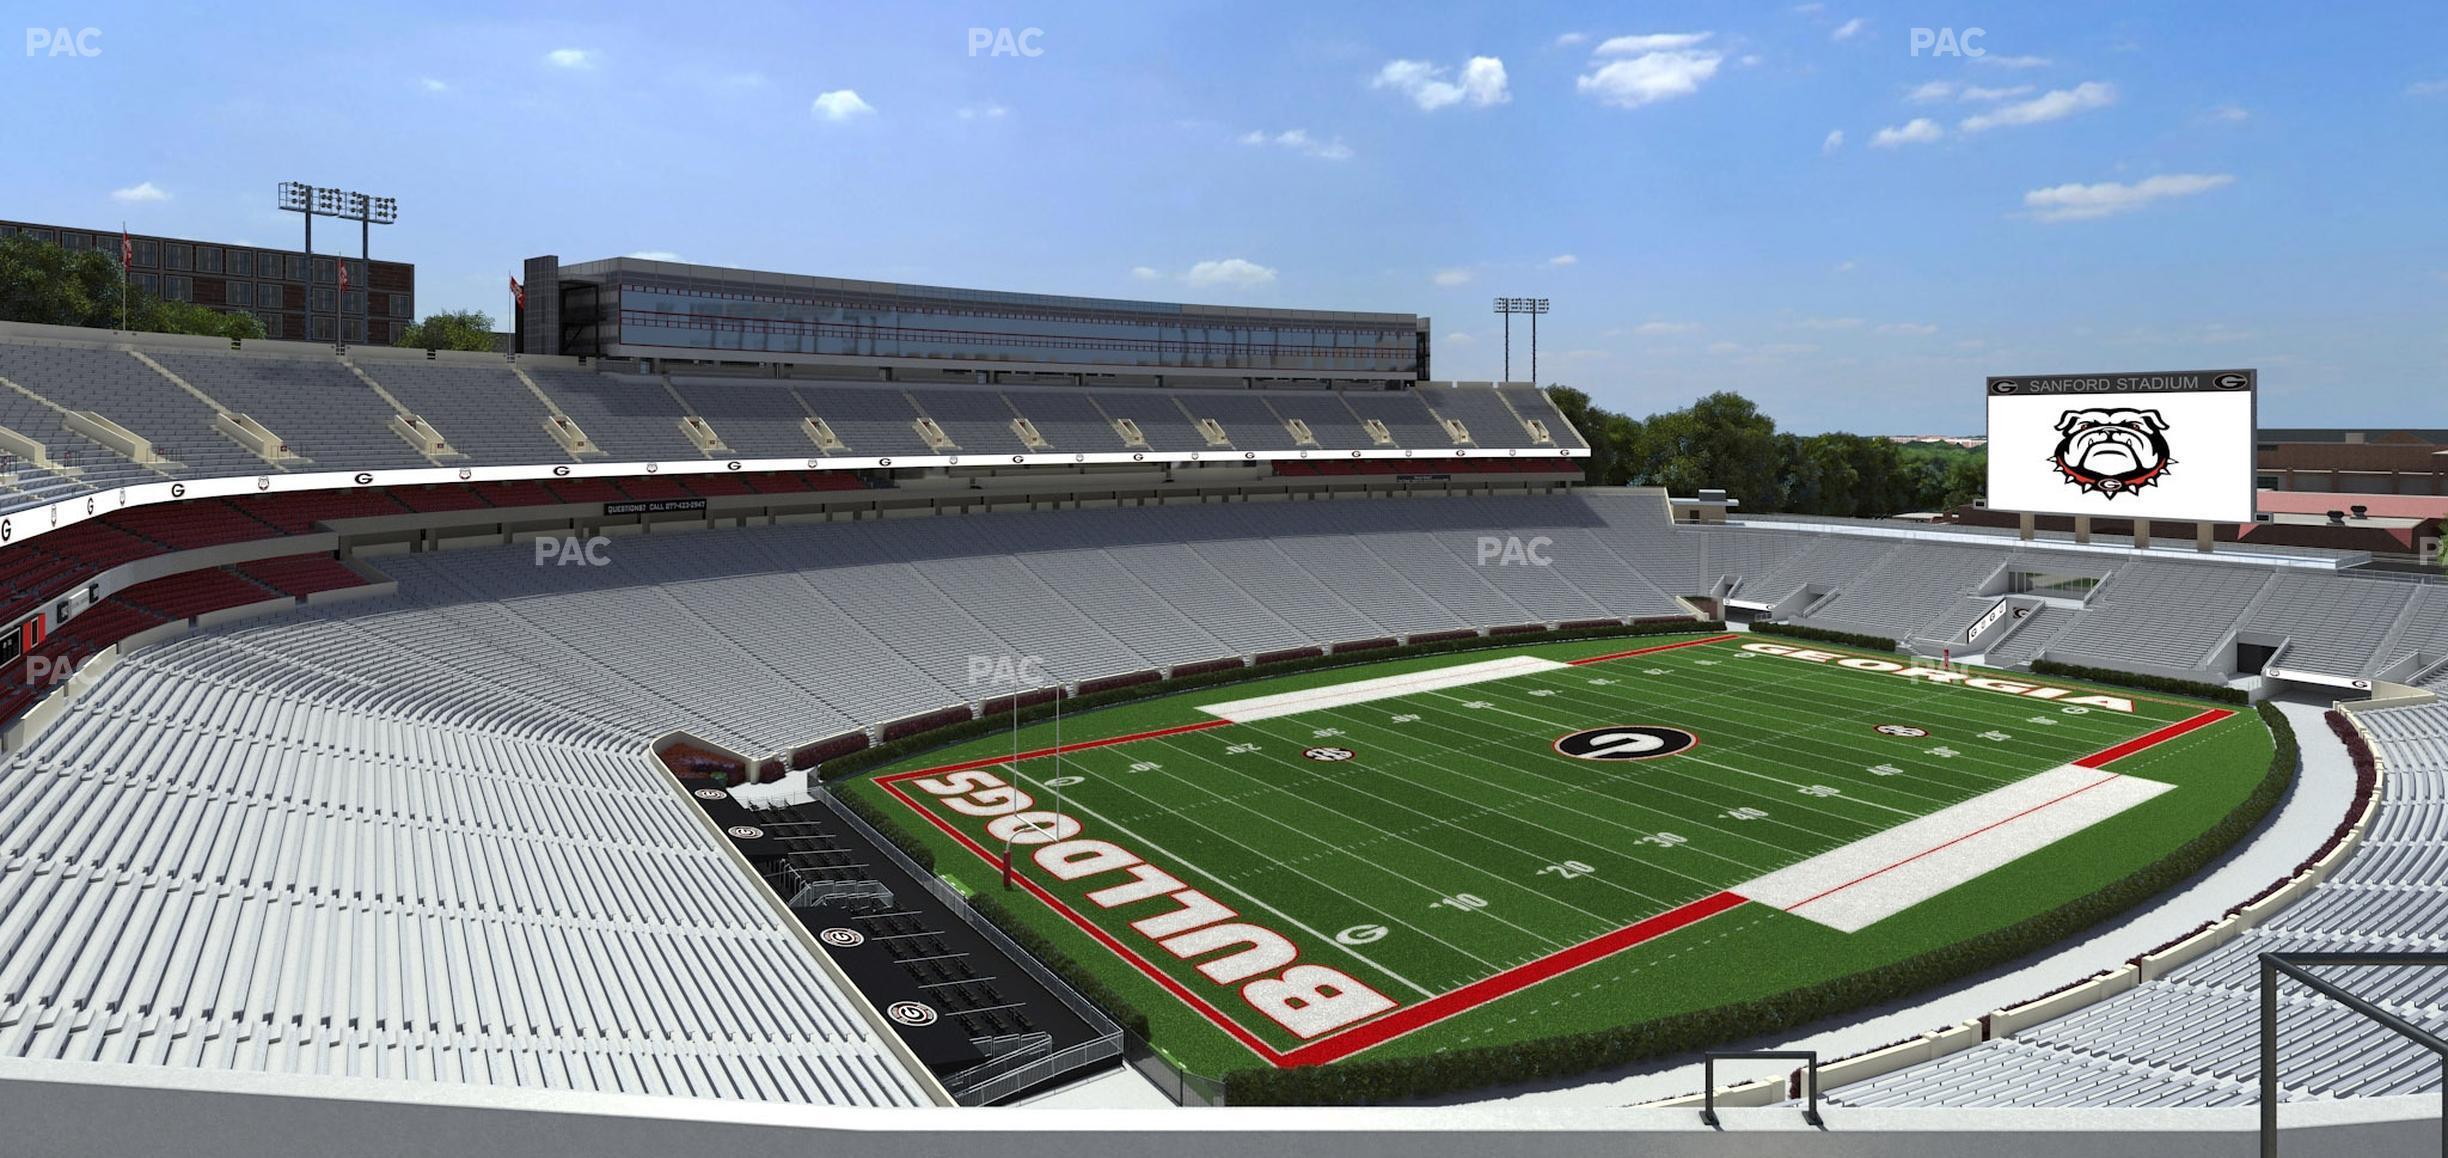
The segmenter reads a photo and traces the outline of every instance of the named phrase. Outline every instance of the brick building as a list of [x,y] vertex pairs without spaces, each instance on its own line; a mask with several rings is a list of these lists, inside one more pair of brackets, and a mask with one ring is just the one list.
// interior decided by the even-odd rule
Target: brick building
[[[415,318],[415,269],[414,264],[319,254],[310,262],[305,252],[130,233],[133,251],[130,273],[133,285],[162,298],[257,315],[271,339],[333,341],[336,317],[343,337],[352,344],[389,345]],[[0,237],[22,234],[78,252],[97,249],[117,261],[119,231],[0,221]],[[336,262],[349,265],[349,290],[338,294]]]

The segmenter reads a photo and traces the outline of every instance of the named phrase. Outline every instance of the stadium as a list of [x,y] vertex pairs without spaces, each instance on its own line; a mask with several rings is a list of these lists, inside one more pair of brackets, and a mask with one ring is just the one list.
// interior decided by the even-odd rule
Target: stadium
[[[2417,921],[2443,719],[2423,688],[2448,661],[2448,595],[2328,551],[2234,546],[2212,553],[1996,530],[1743,517],[1722,499],[1580,485],[1574,426],[1528,385],[1325,379],[1275,359],[1145,381],[1020,360],[948,371],[895,355],[865,369],[624,342],[594,356],[322,348],[11,325],[0,348],[15,466],[1,532],[11,593],[6,1034],[13,1075],[50,1083],[210,1075],[813,1106],[984,1105],[1123,1077],[1190,1106],[1454,1100],[1596,1078],[1903,1003],[2120,919],[2261,830],[2275,805],[2343,808],[2332,830],[2288,830],[2284,870],[2199,929],[1884,1050],[1725,1090],[1728,1107],[1820,1093],[1830,1106],[2242,1106],[2251,1102],[2257,952],[2356,946]],[[2301,1001],[2280,1017],[2307,1044],[2298,1099],[2426,1089],[2429,1055],[2342,1008]]]
[[[1111,297],[1061,263],[1080,233],[1015,242],[1007,279],[939,285],[922,261],[692,263],[660,249],[563,260],[590,232],[517,204],[498,234],[461,200],[435,255],[373,259],[392,199],[284,181],[305,245],[273,248],[148,183],[111,194],[151,232],[0,206],[0,1153],[639,1155],[760,1146],[860,1155],[2063,1155],[2426,1152],[2448,1139],[2448,582],[2440,581],[2448,431],[2280,426],[2324,375],[2236,337],[1965,344],[1928,359],[1984,433],[1785,436],[1727,387],[1699,399],[1571,344],[1536,370],[1542,298],[1495,297],[1499,322],[1475,331],[1361,279],[1280,306],[1247,260],[1130,268]],[[1652,314],[1621,331],[1786,373],[1795,336],[1925,339],[1936,324],[1783,316],[1763,343]],[[881,164],[836,138],[817,163],[858,175],[787,209],[813,234],[961,232],[911,183],[909,224],[860,217]],[[1460,66],[1394,59],[1362,87],[1425,118],[1510,104],[1502,61]],[[1576,91],[1619,112],[1698,91],[1657,80],[1626,96],[1607,62],[1685,69],[1733,38],[1659,33],[1599,42]],[[678,212],[590,159],[595,195],[707,252],[750,177],[708,169]],[[1883,151],[2011,132],[2117,101],[2090,85],[1871,139]],[[2224,187],[2184,183],[2035,193],[2032,221],[2090,220]],[[1246,158],[1351,161],[1342,136],[1282,128],[1220,136]],[[1563,276],[1567,254],[1422,272],[1419,286]],[[1846,407],[1910,412],[1909,389],[1812,381]],[[807,115],[827,127],[877,114],[855,91],[827,90]],[[932,144],[1007,118],[1002,104],[963,104]],[[1593,381],[1664,414],[1614,415],[1565,380]],[[2205,368],[2099,372],[2103,347]],[[469,293],[508,295],[503,319],[429,311]],[[1893,104],[2006,102],[1952,80]],[[709,108],[772,82],[687,76]],[[583,80],[604,58],[571,47],[543,66]],[[969,54],[1047,40],[968,28]],[[1877,377],[1809,345],[1815,377]],[[316,217],[359,246],[356,258],[316,250]],[[1181,228],[1216,203],[1169,187]],[[1853,42],[1859,21],[1810,27],[1813,45]],[[643,95],[671,78],[609,68]]]

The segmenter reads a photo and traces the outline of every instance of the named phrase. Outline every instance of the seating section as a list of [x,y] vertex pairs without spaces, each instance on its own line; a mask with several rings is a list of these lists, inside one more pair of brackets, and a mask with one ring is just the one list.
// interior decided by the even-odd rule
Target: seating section
[[[1417,391],[1419,397],[1437,417],[1461,421],[1468,428],[1474,446],[1493,447],[1531,444],[1521,418],[1500,393],[1491,386],[1454,384],[1424,387]],[[1549,432],[1558,448],[1568,446],[1555,422],[1548,422]]]
[[[1344,393],[1344,400],[1358,417],[1381,421],[1402,448],[1422,451],[1448,451],[1458,446],[1415,392],[1350,391]],[[1520,445],[1527,441],[1526,433],[1506,439],[1496,445]]]
[[[130,346],[0,340],[0,426],[41,441],[60,470],[14,465],[14,481],[0,480],[0,514],[127,484],[161,479],[432,466],[543,465],[588,459],[652,462],[734,456],[745,458],[898,457],[938,453],[911,424],[921,416],[935,420],[961,454],[1109,453],[1133,450],[1113,428],[1117,417],[1136,423],[1154,453],[1305,450],[1284,424],[1291,417],[1307,424],[1320,451],[1453,449],[1435,407],[1468,424],[1477,450],[1582,447],[1542,392],[1433,384],[1407,390],[1104,388],[650,374],[561,364],[401,358],[387,352],[342,356],[317,347],[255,347],[235,352],[159,339]],[[163,461],[142,465],[64,425],[72,411],[92,411],[151,441]],[[270,464],[215,427],[217,417],[248,415],[281,439],[296,459]],[[390,428],[400,415],[419,416],[456,453],[432,459]],[[1291,473],[1412,473],[1425,464],[1408,462],[1294,466]],[[596,454],[572,454],[547,429],[555,413],[566,415],[593,443]],[[703,418],[723,442],[719,449],[701,449],[680,425],[690,414]],[[825,452],[806,430],[810,416],[824,419],[846,447]],[[1030,419],[1047,445],[1031,446],[1010,428],[1014,416]],[[1395,442],[1381,446],[1364,433],[1362,414],[1383,421]],[[1555,443],[1533,443],[1520,418],[1546,420]],[[1217,420],[1230,445],[1210,445],[1196,419]]]
[[1799,619],[1811,625],[1907,640],[1921,636],[1922,629],[1969,595],[1977,584],[1994,573],[2004,560],[1999,551],[1918,543],[1912,548],[1891,552],[1875,566],[1845,580],[1842,591],[1809,607]]
[[2274,578],[2268,570],[2226,566],[2141,563],[2123,567],[2101,587],[2074,624],[2048,647],[2048,658],[2064,662],[2119,667],[2198,668]]
[[1754,576],[1747,576],[1733,593],[1738,599],[1775,605],[1811,586],[1831,593],[1848,585],[1900,548],[1895,540],[1830,535],[1817,537],[1803,549],[1789,555]]
[[[2448,702],[2362,713],[2359,718],[2375,737],[2383,768],[2379,810],[2365,840],[2339,871],[2294,905],[2228,944],[2165,977],[2058,1020],[1932,1062],[1832,1091],[1829,1101],[1856,1106],[2242,1105],[2257,1101],[2259,1025],[2258,954],[2286,950],[2437,951],[2448,944]],[[2281,994],[2282,1094],[2286,1101],[2431,1092],[2440,1089],[2440,1062],[2432,1053],[2336,1003],[2299,989]],[[2321,971],[2350,990],[2433,1034],[2448,1032],[2448,968],[2352,968]]]
[[397,412],[335,357],[250,356],[165,350],[152,357],[231,413],[249,415],[283,440],[294,453],[325,469],[424,467],[433,463],[388,428]]
[[2282,574],[2274,579],[2268,599],[2241,625],[2249,630],[2290,637],[2290,645],[2277,661],[2281,666],[2344,676],[2361,675],[2375,669],[2375,657],[2401,614],[2421,588],[2407,583],[2340,580],[2333,577]]
[[547,463],[564,461],[568,455],[545,428],[551,412],[506,366],[481,366],[453,363],[365,359],[359,365],[414,415],[424,419],[455,449],[474,462],[493,463],[518,462]]
[[[0,375],[58,407],[55,415],[70,411],[94,412],[147,439],[183,475],[239,475],[260,473],[265,462],[214,429],[215,408],[180,387],[126,350],[0,343]],[[54,421],[20,432],[55,447],[97,450],[123,464],[127,462]],[[96,485],[159,478],[149,472],[113,467],[109,483],[96,479]],[[69,461],[96,461],[89,453]]]
[[372,605],[344,620],[311,614],[188,636],[117,664],[34,747],[0,762],[0,843],[12,856],[0,878],[0,1056],[636,1094],[850,1105],[921,1106],[927,1098],[646,752],[646,725],[606,719],[623,710],[555,686],[546,660],[521,661],[460,630],[425,636],[383,627],[404,612]]

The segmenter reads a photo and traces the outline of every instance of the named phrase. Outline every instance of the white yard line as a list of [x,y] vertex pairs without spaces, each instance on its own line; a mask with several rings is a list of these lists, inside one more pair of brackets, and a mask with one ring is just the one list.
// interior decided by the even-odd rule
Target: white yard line
[[2066,764],[1768,874],[1729,891],[1845,932],[1858,930],[2074,834],[2174,788],[2166,783]]
[[1326,708],[1339,707],[1552,670],[1570,665],[1536,656],[1517,655],[1496,659],[1351,682],[1202,706],[1198,710],[1235,722],[1248,722]]
[[[1313,936],[1323,945],[1331,945],[1378,972],[1414,990],[1424,997],[1436,996],[1435,992],[1374,961],[1351,946],[1310,926],[1262,899],[1248,892],[1221,875],[1209,872],[1118,822],[1078,803],[1076,796],[1063,801],[1063,811],[1083,814],[1176,865],[1207,880]],[[1150,801],[1168,813],[1201,828],[1207,828],[1156,801]],[[1018,770],[1007,764],[997,766],[1013,773],[1015,784],[1020,782]],[[1331,891],[1349,897],[1347,893],[1323,882],[1314,882]],[[1468,956],[1477,956],[1457,946],[1448,946]],[[1357,904],[1372,908],[1356,898],[1349,898]],[[1214,834],[1229,841],[1233,839],[1221,833]],[[1144,799],[1144,794],[1134,793]]]

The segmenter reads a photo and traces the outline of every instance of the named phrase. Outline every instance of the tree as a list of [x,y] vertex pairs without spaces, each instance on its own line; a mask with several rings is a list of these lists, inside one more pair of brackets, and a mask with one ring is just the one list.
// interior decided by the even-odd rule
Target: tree
[[1783,510],[1782,459],[1774,421],[1759,412],[1755,405],[1738,394],[1719,392],[1702,397],[1689,408],[1650,416],[1640,424],[1630,454],[1629,481],[1637,485],[1663,486],[1672,494],[1690,495],[1704,488],[1723,489],[1747,511]]
[[[122,274],[113,253],[105,251],[71,252],[55,244],[34,240],[21,234],[0,239],[0,319],[41,324],[116,329],[122,326]],[[246,339],[263,337],[263,326],[253,315],[163,299],[132,286],[126,288],[124,326],[132,331],[208,335]]]
[[480,310],[464,310],[431,314],[421,321],[405,328],[395,343],[399,347],[481,352],[493,352],[499,349],[494,333],[492,317]]

